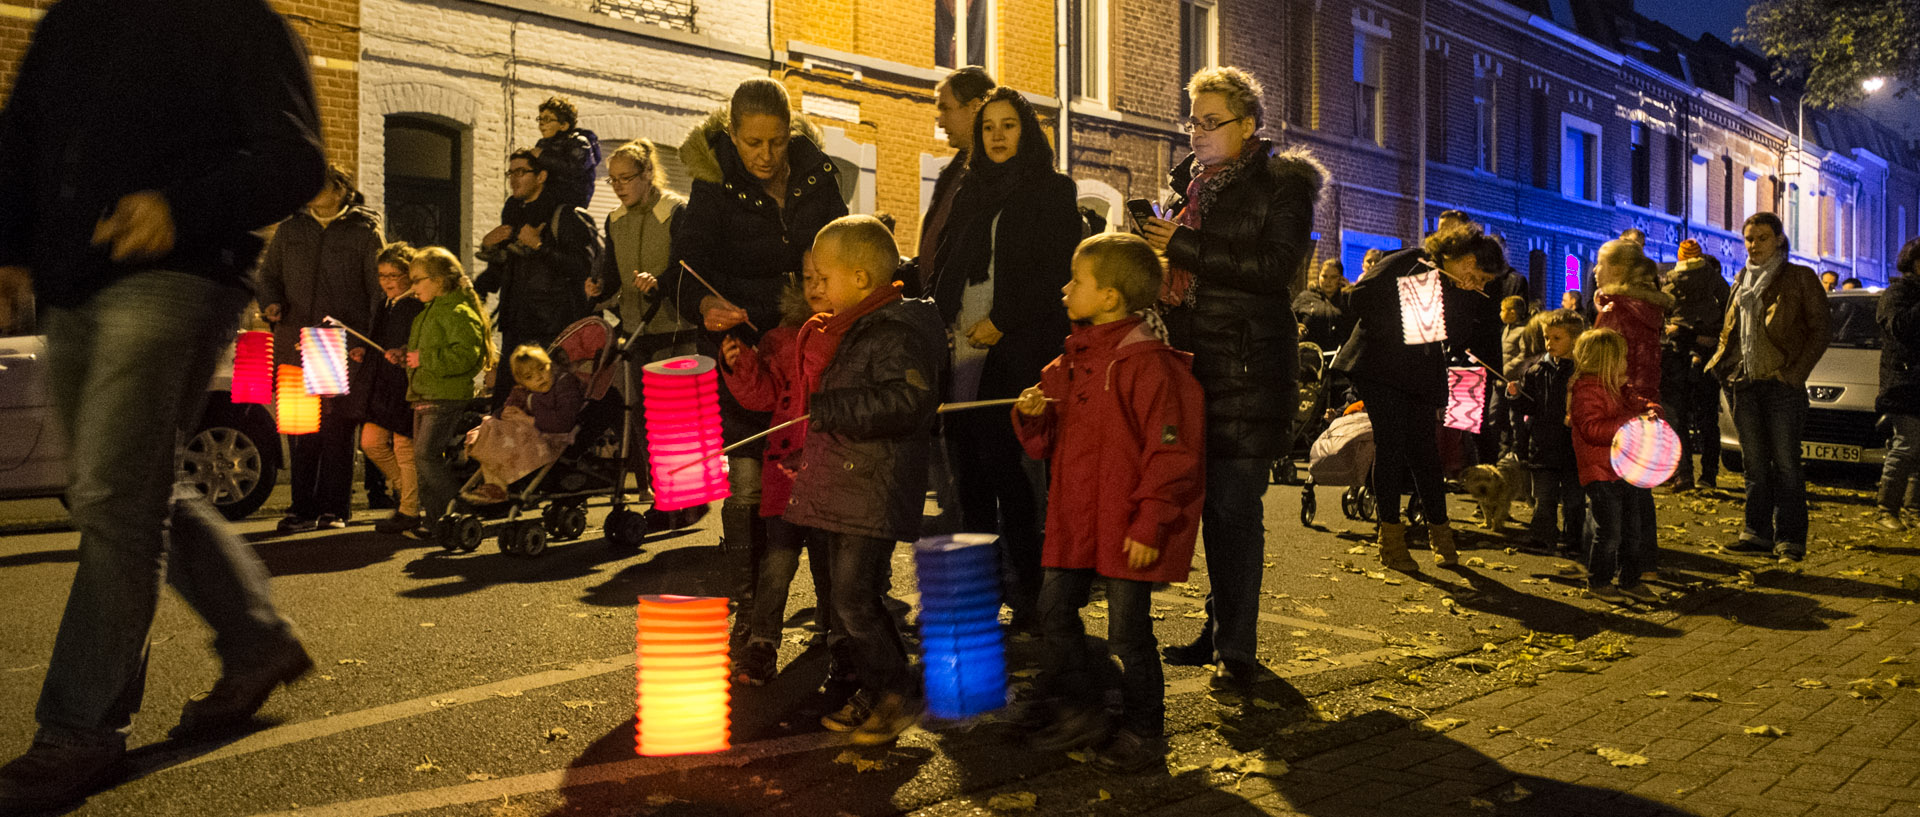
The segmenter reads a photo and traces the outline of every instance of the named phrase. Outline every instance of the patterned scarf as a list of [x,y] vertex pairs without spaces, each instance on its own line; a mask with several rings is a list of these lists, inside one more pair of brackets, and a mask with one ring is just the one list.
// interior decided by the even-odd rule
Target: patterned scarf
[[[1271,143],[1263,139],[1250,139],[1245,143],[1239,156],[1226,164],[1202,168],[1191,180],[1185,192],[1188,204],[1175,220],[1181,225],[1197,231],[1201,230],[1203,213],[1210,212],[1221,191],[1229,187],[1248,171],[1261,168]],[[1191,271],[1170,264],[1161,289],[1160,302],[1168,306],[1184,306],[1193,304],[1198,282]]]

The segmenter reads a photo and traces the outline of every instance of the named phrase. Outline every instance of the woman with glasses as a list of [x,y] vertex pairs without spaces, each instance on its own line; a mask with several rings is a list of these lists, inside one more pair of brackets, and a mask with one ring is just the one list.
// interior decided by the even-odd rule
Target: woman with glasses
[[570,206],[589,207],[594,191],[594,173],[602,158],[597,135],[592,131],[577,127],[577,110],[569,99],[555,96],[548,99],[539,106],[536,120],[541,136],[533,149],[536,155],[543,158],[542,164],[553,170],[549,184],[562,202]]
[[[953,355],[948,401],[1012,398],[1039,381],[1042,367],[1061,354],[1070,326],[1058,294],[1071,276],[1071,255],[1084,234],[1073,180],[1053,170],[1053,152],[1030,104],[1018,91],[1002,86],[988,95],[972,122],[973,137],[966,174],[932,257],[935,261],[930,286],[943,318],[951,328]],[[944,418],[948,453],[954,472],[964,531],[1000,533],[1008,599],[1016,629],[1036,628],[1041,575],[1041,517],[1038,497],[1046,488],[1037,462],[1030,468],[1005,412],[982,411],[951,413]]]
[[1256,629],[1264,555],[1263,500],[1273,460],[1287,453],[1296,400],[1297,330],[1291,310],[1290,286],[1312,255],[1310,236],[1315,206],[1327,173],[1304,148],[1282,149],[1256,135],[1263,124],[1262,86],[1243,69],[1221,67],[1202,70],[1190,79],[1191,118],[1185,123],[1193,153],[1170,174],[1175,198],[1166,218],[1149,218],[1141,233],[1169,262],[1159,304],[1174,347],[1194,354],[1193,371],[1206,393],[1207,471],[1201,530],[1212,587],[1207,598],[1208,624],[1196,641],[1163,650],[1170,664],[1215,666],[1214,686],[1242,691],[1269,675],[1256,661]]

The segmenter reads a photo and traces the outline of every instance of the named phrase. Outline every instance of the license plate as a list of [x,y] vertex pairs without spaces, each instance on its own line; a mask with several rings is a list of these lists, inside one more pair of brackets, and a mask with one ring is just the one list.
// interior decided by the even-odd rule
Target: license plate
[[1803,442],[1801,446],[1803,459],[1823,460],[1847,462],[1861,462],[1863,448],[1859,446],[1854,446],[1807,442]]

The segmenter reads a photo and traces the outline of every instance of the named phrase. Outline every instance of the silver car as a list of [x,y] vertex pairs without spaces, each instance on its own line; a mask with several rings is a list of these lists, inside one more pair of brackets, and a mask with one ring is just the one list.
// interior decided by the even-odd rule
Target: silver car
[[[1807,385],[1810,405],[1800,448],[1803,461],[1829,461],[1878,467],[1885,460],[1890,431],[1880,424],[1874,405],[1879,388],[1880,332],[1875,320],[1880,291],[1872,288],[1829,292],[1831,339],[1829,347],[1810,374]],[[1719,425],[1722,462],[1729,471],[1741,470],[1741,449],[1726,393],[1723,389]]]

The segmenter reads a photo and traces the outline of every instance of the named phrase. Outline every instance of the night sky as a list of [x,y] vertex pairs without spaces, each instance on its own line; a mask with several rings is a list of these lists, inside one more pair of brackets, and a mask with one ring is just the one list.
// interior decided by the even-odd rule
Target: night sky
[[1636,10],[1675,29],[1685,35],[1696,38],[1704,32],[1711,32],[1723,40],[1731,42],[1734,28],[1744,24],[1746,10],[1752,3],[1748,0],[1636,0]]

